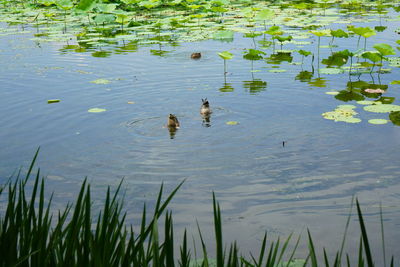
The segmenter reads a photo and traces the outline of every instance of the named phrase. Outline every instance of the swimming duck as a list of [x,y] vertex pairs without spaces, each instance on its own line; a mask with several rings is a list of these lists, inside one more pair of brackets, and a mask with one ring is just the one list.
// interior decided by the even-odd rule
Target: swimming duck
[[202,100],[202,104],[200,110],[200,114],[203,116],[209,116],[212,112],[208,102],[207,98],[203,99]]
[[170,128],[174,128],[175,129],[180,127],[179,121],[178,120],[176,116],[172,114],[169,114],[167,126]]
[[199,52],[194,52],[196,53],[192,53],[191,56],[192,59],[200,59],[201,57],[201,53]]

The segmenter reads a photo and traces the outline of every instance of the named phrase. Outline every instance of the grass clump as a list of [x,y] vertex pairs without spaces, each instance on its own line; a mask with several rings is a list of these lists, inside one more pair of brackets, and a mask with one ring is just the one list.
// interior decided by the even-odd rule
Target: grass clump
[[[0,266],[149,266],[269,266],[279,267],[316,266],[375,266],[359,202],[356,200],[357,211],[361,233],[358,258],[353,258],[348,254],[344,255],[344,246],[351,214],[350,210],[341,247],[330,264],[326,250],[321,257],[323,264],[317,263],[319,259],[309,230],[308,233],[308,255],[303,255],[303,259],[295,259],[295,253],[300,241],[300,235],[289,252],[292,233],[282,244],[280,239],[267,243],[267,233],[265,233],[258,255],[245,256],[240,252],[236,241],[227,246],[223,242],[221,209],[213,193],[213,210],[216,248],[215,259],[210,259],[199,225],[198,230],[201,243],[203,258],[194,260],[188,244],[186,229],[178,251],[175,247],[172,213],[166,209],[173,197],[182,185],[183,181],[163,200],[163,185],[161,185],[154,210],[150,218],[144,204],[139,230],[135,232],[132,226],[127,226],[125,221],[126,213],[122,211],[122,202],[118,199],[121,183],[113,194],[108,187],[103,207],[94,221],[92,211],[91,189],[85,178],[75,204],[68,204],[63,211],[54,212],[51,208],[52,194],[48,200],[45,197],[45,181],[40,176],[40,168],[36,173],[33,185],[28,189],[27,183],[31,176],[38,153],[37,151],[25,177],[21,177],[20,171],[14,179],[9,179],[0,189],[0,201],[6,202],[5,209],[0,211]],[[383,232],[383,222],[381,209],[381,221],[384,265],[387,266]],[[160,229],[164,231],[162,241],[159,234]],[[163,227],[159,227],[160,219],[164,219]],[[394,259],[392,256],[389,266],[394,266]],[[6,200],[1,199],[5,196]]]

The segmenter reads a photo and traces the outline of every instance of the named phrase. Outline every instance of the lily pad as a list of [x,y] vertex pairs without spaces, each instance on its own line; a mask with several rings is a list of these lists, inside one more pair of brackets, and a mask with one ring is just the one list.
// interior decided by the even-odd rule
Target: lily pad
[[344,72],[344,70],[343,69],[335,68],[320,68],[319,71],[320,74],[340,74]]
[[389,104],[384,104],[380,105],[373,105],[365,106],[364,109],[366,111],[378,113],[387,113],[391,112],[400,111],[400,107],[399,105]]
[[225,123],[228,125],[237,125],[240,123],[236,121],[229,121]]
[[362,105],[370,105],[383,104],[380,102],[373,101],[367,100],[361,100],[363,101],[358,101],[355,103]]
[[336,91],[328,91],[330,92],[325,92],[325,94],[330,95],[336,95],[340,93]]
[[48,99],[48,104],[55,103],[61,102],[60,101],[60,99],[50,99],[49,101]]
[[110,81],[106,79],[101,78],[93,81],[91,81],[91,83],[100,84],[109,84],[110,82]]
[[357,123],[361,122],[361,119],[353,117],[359,113],[353,110],[357,107],[350,105],[340,105],[333,111],[331,111],[323,113],[322,115],[325,119],[350,123]]
[[376,125],[384,124],[388,123],[388,120],[384,119],[371,119],[367,121],[371,124],[378,124]]
[[92,108],[88,110],[88,112],[93,113],[99,113],[107,111],[105,110],[107,109],[97,108]]

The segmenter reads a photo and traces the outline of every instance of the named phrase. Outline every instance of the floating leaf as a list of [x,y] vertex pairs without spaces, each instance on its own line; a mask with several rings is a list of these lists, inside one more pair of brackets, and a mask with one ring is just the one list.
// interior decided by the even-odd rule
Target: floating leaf
[[319,71],[320,74],[340,74],[344,72],[344,70],[339,68],[320,68]]
[[233,41],[234,33],[233,31],[218,31],[213,34],[213,39],[216,40],[224,41],[229,42]]
[[383,104],[380,102],[365,100],[360,100],[362,101],[358,101],[355,103],[362,105],[370,105]]
[[110,82],[110,81],[106,79],[101,78],[93,81],[91,81],[91,83],[100,84],[109,84]]
[[350,123],[357,123],[361,122],[361,119],[353,117],[359,113],[353,110],[357,107],[350,105],[339,105],[334,111],[326,112],[322,114],[322,115],[325,119]]
[[270,71],[268,72],[275,73],[282,73],[288,71],[284,69],[271,69],[267,71]]
[[365,105],[364,110],[371,112],[380,113],[387,113],[391,112],[400,111],[400,107],[399,105],[389,104],[383,104],[381,105],[372,105],[366,106]]
[[371,119],[367,121],[371,124],[378,124],[376,125],[384,124],[388,123],[388,120],[384,119]]
[[395,85],[400,84],[400,80],[394,80],[389,83],[391,84],[397,84]]
[[107,109],[97,108],[92,108],[87,111],[91,113],[96,113],[105,112],[106,110]]
[[336,95],[340,93],[336,91],[331,91],[329,92],[325,92],[325,94],[330,95]]
[[260,10],[255,17],[256,20],[268,20],[274,17],[275,13],[273,10],[267,9],[263,9],[265,10]]
[[225,123],[228,125],[235,125],[240,124],[236,121],[229,121]]
[[60,101],[60,99],[50,99],[49,101],[48,99],[48,104],[55,103],[61,102]]

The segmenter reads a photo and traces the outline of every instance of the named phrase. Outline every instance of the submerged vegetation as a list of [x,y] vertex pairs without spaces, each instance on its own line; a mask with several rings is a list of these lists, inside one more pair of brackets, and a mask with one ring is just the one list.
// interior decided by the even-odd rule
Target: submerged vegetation
[[[361,232],[358,255],[345,253],[344,248],[353,205],[352,201],[341,246],[335,254],[331,254],[324,249],[322,255],[318,255],[309,230],[307,238],[308,248],[307,255],[297,255],[296,250],[301,240],[300,236],[292,241],[292,234],[285,240],[268,241],[266,232],[259,251],[255,254],[239,250],[239,245],[235,242],[227,246],[223,241],[222,216],[215,194],[213,194],[213,207],[216,250],[210,258],[199,224],[198,231],[202,250],[191,249],[187,236],[192,233],[185,233],[178,249],[174,233],[172,212],[166,208],[183,183],[182,181],[167,197],[163,197],[163,186],[162,184],[151,217],[144,205],[141,220],[137,228],[126,223],[126,214],[123,210],[123,202],[119,198],[121,183],[113,194],[108,187],[103,207],[94,221],[92,207],[91,189],[85,178],[75,202],[67,205],[64,210],[54,211],[52,207],[52,198],[45,197],[45,179],[40,177],[40,170],[33,174],[34,164],[38,153],[37,152],[24,179],[20,171],[16,177],[10,179],[0,187],[0,201],[5,204],[5,209],[0,211],[0,249],[2,253],[0,260],[0,266],[202,266],[284,266],[288,267],[307,266],[375,266],[371,250],[366,227],[358,200],[356,200],[357,213]],[[386,261],[382,213],[381,209],[381,223],[384,267],[389,265]],[[391,256],[390,265],[395,267],[395,259]],[[31,176],[35,176],[32,186],[31,185]],[[194,258],[202,254],[199,258]]]

